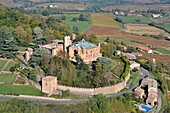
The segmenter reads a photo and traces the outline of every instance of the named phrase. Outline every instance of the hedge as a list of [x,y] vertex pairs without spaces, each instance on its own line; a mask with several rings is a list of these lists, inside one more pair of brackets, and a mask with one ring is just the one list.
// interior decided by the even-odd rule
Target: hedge
[[122,59],[125,64],[124,72],[121,76],[121,79],[125,79],[128,75],[130,70],[130,63],[128,59],[124,57],[122,57]]

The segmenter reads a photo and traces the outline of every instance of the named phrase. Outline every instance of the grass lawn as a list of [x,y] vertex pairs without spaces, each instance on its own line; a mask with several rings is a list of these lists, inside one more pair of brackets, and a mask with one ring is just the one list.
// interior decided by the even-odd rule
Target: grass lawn
[[0,60],[0,72],[4,66],[7,62],[7,60]]
[[16,64],[12,61],[10,61],[3,70],[4,71],[10,71],[10,68]]
[[136,23],[141,24],[147,24],[152,22],[153,21],[148,18],[143,16],[118,16],[122,21],[124,23],[134,23],[138,24]]
[[14,83],[15,80],[17,75],[13,74],[0,74],[0,82],[4,82],[10,84]]
[[66,16],[66,20],[64,20],[62,21],[70,25],[70,27],[73,33],[73,27],[76,26],[78,27],[80,33],[84,32],[85,31],[90,28],[91,28],[92,24],[91,26],[91,18],[89,22],[87,21],[79,21],[75,22],[77,21],[72,21],[73,16],[74,17],[78,18],[80,14],[64,14],[60,15],[62,14],[56,14],[58,15],[53,15],[51,16],[56,16],[58,18],[62,16],[62,15]]
[[131,84],[129,87],[129,90],[131,88],[139,82],[140,78],[140,73],[138,72],[132,72],[131,75],[131,79],[133,79],[132,83]]
[[32,86],[28,86],[18,85],[2,84],[0,86],[0,94],[7,94],[11,93],[16,94],[31,95],[41,95],[42,94],[39,90]]

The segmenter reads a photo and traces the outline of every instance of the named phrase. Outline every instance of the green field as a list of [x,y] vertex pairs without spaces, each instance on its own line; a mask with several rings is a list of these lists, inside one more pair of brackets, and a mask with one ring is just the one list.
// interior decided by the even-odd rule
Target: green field
[[118,16],[122,21],[124,23],[133,23],[138,24],[136,23],[141,24],[147,24],[152,22],[153,21],[148,18],[143,16]]
[[7,60],[0,60],[0,72],[4,66],[7,62]]
[[[76,17],[77,18],[78,18],[80,14],[64,14],[62,15],[66,16],[66,20],[64,20],[62,21],[70,25],[70,27],[72,30],[73,33],[73,27],[76,26],[78,27],[80,33],[81,33],[90,28],[91,28],[92,25],[91,20],[90,18],[90,22],[86,21],[72,21],[72,18]],[[51,16],[56,16],[58,18],[62,16],[61,14],[56,14],[58,15],[53,15]]]
[[12,61],[10,61],[5,67],[3,70],[4,71],[10,71],[10,68],[16,64]]
[[39,90],[32,86],[15,85],[5,84],[2,85],[1,83],[0,88],[0,94],[12,94],[10,93],[16,94],[31,95],[41,95],[42,94]]
[[170,33],[170,23],[162,23],[161,24],[157,24],[153,25],[164,30]]
[[170,50],[164,49],[166,48],[158,47],[160,48],[156,48],[152,49],[162,53],[163,54],[170,54]]
[[17,75],[13,74],[0,74],[0,82],[2,82],[10,84],[14,83],[15,80]]

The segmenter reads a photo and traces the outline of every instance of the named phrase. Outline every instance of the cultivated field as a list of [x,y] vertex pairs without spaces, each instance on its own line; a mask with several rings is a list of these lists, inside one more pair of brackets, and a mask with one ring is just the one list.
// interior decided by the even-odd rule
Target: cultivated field
[[165,40],[160,40],[152,38],[141,36],[136,35],[128,33],[123,32],[122,34],[123,35],[118,38],[126,38],[126,40],[129,40],[136,43],[148,45],[155,46],[153,47],[160,46],[170,46],[170,42]]
[[165,36],[170,36],[168,33],[161,29],[151,26],[150,26],[146,24],[125,24],[124,27],[126,32],[127,32],[140,35],[146,34],[149,35],[156,35],[163,34]]
[[53,5],[54,7],[63,9],[68,10],[77,10],[75,9],[80,10],[84,10],[87,6],[83,4],[79,4],[67,3],[45,3],[37,5],[38,6],[42,7],[40,6],[46,7],[50,5]]
[[116,21],[114,19],[113,14],[109,13],[92,13],[92,26],[97,26],[112,27],[118,27],[121,25]]
[[88,29],[85,33],[85,34],[89,34],[102,35],[102,36],[107,35],[107,36],[112,35],[116,35],[116,37],[119,33],[119,28],[115,27],[111,27],[97,26],[93,26],[92,28]]
[[[114,9],[113,10],[117,9],[126,10],[147,10],[152,7],[153,9],[157,9],[161,10],[162,9],[166,10],[170,10],[170,4],[155,4],[151,5],[123,5],[109,6],[104,7],[103,9],[110,10]],[[144,0],[140,0],[142,1]]]
[[169,58],[170,60],[170,55],[163,55],[149,54],[151,55],[146,55],[139,57],[141,58],[149,60],[152,60],[153,58],[156,59],[156,62],[159,62],[167,65],[170,66],[170,62]]
[[0,1],[0,4],[4,5],[2,6],[13,7],[18,7],[22,6],[22,4],[11,2],[13,1]]
[[114,18],[113,14],[109,13],[92,13],[92,28],[87,30],[86,32],[85,30],[85,34],[90,34],[99,35],[106,36],[115,35],[119,35],[120,29],[120,23],[118,23],[118,22],[114,20]]

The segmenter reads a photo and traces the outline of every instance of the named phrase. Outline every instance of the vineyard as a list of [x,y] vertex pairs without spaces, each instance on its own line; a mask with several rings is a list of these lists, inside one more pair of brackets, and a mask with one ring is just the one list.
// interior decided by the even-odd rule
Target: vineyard
[[170,60],[170,55],[161,55],[151,54],[149,55],[144,55],[140,57],[140,58],[148,60],[152,60],[153,58],[156,59],[156,62],[162,63],[167,65],[170,66],[170,62],[169,58]]
[[152,38],[141,36],[128,33],[123,32],[122,34],[123,35],[118,38],[126,38],[126,40],[131,40],[129,41],[135,42],[141,44],[155,46],[155,47],[162,46],[170,46],[170,42],[165,40],[159,40]]
[[108,27],[98,26],[94,26],[90,29],[88,29],[85,33],[85,34],[89,34],[102,35],[108,35],[106,36],[111,35],[118,35],[119,33],[119,28],[115,27],[116,28],[112,27]]
[[170,35],[168,35],[165,31],[155,27],[147,25],[148,24],[127,24],[123,25],[125,26],[126,33],[127,32],[140,35],[146,34],[149,35],[160,35],[161,34],[165,36],[170,36]]
[[116,21],[114,19],[113,14],[109,13],[92,13],[92,24],[93,26],[97,26],[112,27],[118,27],[121,25]]
[[119,24],[118,22],[114,20],[113,14],[109,13],[92,13],[92,28],[88,29],[85,33],[86,34],[91,34],[107,36],[114,35],[119,35],[120,26],[120,22]]

